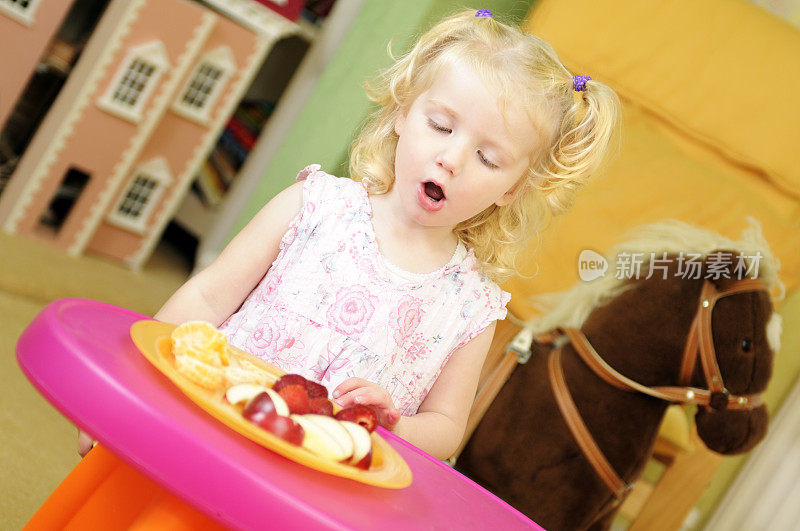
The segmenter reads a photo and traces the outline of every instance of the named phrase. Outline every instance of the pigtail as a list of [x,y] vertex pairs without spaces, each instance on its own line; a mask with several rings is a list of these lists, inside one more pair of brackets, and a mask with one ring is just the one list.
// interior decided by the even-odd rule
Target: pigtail
[[571,207],[577,191],[587,183],[589,178],[603,162],[614,134],[620,107],[620,103],[616,93],[604,84],[592,80],[586,81],[584,90],[580,92],[573,91],[572,76],[564,81],[564,91],[568,93],[567,99],[572,101],[563,114],[557,134],[550,150],[544,153],[540,164],[532,170],[535,188],[543,192],[545,201],[553,214],[563,213]]

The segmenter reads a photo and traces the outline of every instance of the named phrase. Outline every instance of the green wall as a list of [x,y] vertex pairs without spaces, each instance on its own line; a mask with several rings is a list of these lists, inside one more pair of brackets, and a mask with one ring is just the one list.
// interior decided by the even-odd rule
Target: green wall
[[278,149],[246,206],[239,214],[233,231],[228,237],[229,241],[265,203],[283,189],[293,183],[297,172],[308,164],[318,163],[329,173],[343,176],[347,174],[347,162],[349,146],[367,115],[371,104],[363,91],[363,83],[391,63],[386,50],[389,42],[393,38],[392,49],[396,55],[407,50],[414,37],[441,18],[461,8],[490,9],[504,22],[519,22],[524,18],[533,2],[529,0],[486,0],[482,2],[468,2],[421,0],[369,0],[365,4],[319,81],[295,123]]

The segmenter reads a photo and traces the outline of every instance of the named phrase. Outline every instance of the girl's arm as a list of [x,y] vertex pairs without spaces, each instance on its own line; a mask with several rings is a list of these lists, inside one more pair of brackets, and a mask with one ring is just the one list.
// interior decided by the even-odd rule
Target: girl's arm
[[452,354],[439,376],[415,415],[408,417],[400,416],[394,406],[388,392],[377,385],[361,378],[348,378],[333,391],[333,398],[344,407],[354,404],[372,405],[376,407],[381,425],[430,454],[440,459],[448,459],[458,447],[465,433],[468,417],[474,400],[480,374],[494,334],[497,322],[493,322],[481,333]]
[[401,417],[393,431],[397,435],[417,446],[439,459],[447,459],[456,451],[464,435],[470,411],[473,404],[482,367],[491,344],[496,326],[495,321],[481,333],[451,355],[433,386],[420,406],[416,415],[409,417]]
[[268,202],[234,238],[211,264],[190,279],[170,297],[154,317],[159,320],[178,324],[191,320],[205,320],[217,327],[236,311],[268,270],[278,254],[280,241],[302,206],[302,182],[298,182],[285,189]]
[[[192,320],[204,320],[218,326],[237,309],[271,266],[278,254],[280,241],[294,218],[302,207],[302,182],[298,182],[285,189],[268,202],[234,238],[216,259],[206,268],[183,284],[167,301],[155,315],[155,319],[176,324]],[[85,456],[94,445],[93,437],[79,429],[78,450],[81,457]]]

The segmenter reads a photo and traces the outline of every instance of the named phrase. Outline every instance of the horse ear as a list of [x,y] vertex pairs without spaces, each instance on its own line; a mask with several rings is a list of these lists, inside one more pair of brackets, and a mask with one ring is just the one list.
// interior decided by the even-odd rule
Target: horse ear
[[717,411],[700,407],[695,416],[695,420],[698,434],[708,448],[713,451],[722,454],[735,454],[747,452],[760,442],[766,434],[769,416],[766,407],[762,405],[750,410],[725,410]]
[[748,273],[748,265],[743,259],[742,253],[735,251],[721,249],[715,250],[707,254],[703,261],[703,278],[710,280],[720,290],[724,290],[736,281],[745,278]]

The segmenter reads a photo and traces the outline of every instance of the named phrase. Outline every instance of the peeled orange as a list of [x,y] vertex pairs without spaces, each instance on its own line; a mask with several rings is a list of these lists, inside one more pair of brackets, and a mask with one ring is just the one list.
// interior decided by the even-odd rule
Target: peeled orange
[[183,355],[191,357],[201,362],[215,366],[227,366],[230,361],[226,336],[207,321],[190,321],[177,327],[171,334],[173,352],[176,358]]
[[217,390],[225,384],[224,374],[221,368],[203,362],[193,357],[186,355],[175,355],[175,367],[178,372],[196,384],[211,390]]

